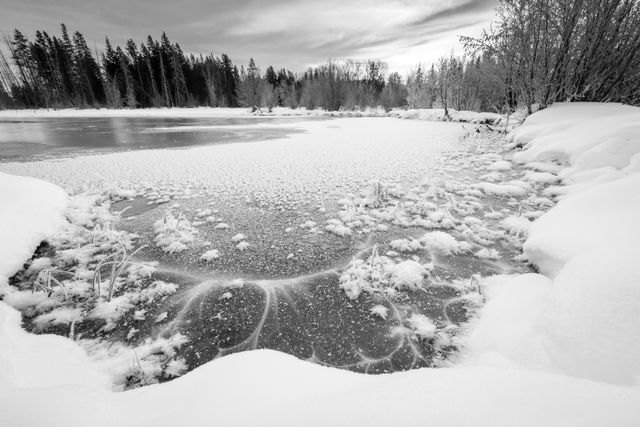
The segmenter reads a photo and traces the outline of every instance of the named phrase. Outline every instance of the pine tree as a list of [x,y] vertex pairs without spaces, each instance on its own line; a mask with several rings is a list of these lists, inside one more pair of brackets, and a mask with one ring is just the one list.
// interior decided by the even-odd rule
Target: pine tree
[[156,41],[156,45],[160,62],[160,75],[163,99],[166,107],[172,107],[174,104],[171,94],[172,92],[169,85],[170,77],[170,69],[168,66],[171,46],[165,33],[163,31],[161,38],[161,43],[159,47]]
[[104,96],[99,66],[95,60],[83,36],[80,32],[76,31],[73,37],[74,64],[77,71],[79,81],[84,89],[85,98],[84,101],[94,106],[104,101]]
[[[144,59],[145,64],[148,76],[150,95],[149,93],[150,101],[150,106],[157,107],[161,106],[163,102],[162,98],[158,90],[154,70],[152,58],[151,53],[147,46],[143,44],[141,46],[141,54]],[[148,40],[148,45],[154,46],[149,35]]]
[[244,106],[249,107],[255,110],[256,108],[260,106],[260,84],[261,80],[260,76],[260,72],[256,65],[254,60],[251,57],[248,66],[246,70],[245,75],[240,84],[241,100]]
[[174,98],[177,106],[185,106],[190,103],[190,99],[186,83],[185,75],[186,61],[180,47],[176,44],[175,46],[171,46],[171,65],[172,85],[174,89]]
[[118,46],[115,51],[115,55],[117,59],[121,71],[120,86],[120,93],[124,95],[124,101],[127,108],[136,108],[137,104],[134,87],[134,83],[130,68],[129,60],[123,50]]

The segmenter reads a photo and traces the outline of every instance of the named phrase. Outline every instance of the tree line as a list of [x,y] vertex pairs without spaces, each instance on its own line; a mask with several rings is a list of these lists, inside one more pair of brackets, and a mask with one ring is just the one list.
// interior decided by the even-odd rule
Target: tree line
[[12,38],[6,40],[11,62],[0,51],[0,108],[54,108],[73,107],[80,108],[103,107],[117,108],[160,107],[182,107],[202,105],[232,107],[239,106],[237,91],[239,80],[238,69],[226,54],[216,57],[212,55],[204,56],[185,55],[177,43],[172,44],[164,32],[159,41],[149,36],[145,42],[138,45],[131,39],[127,40],[124,47],[118,46],[114,48],[107,37],[104,51],[100,54],[90,50],[82,34],[77,31],[70,38],[66,26],[61,24],[61,37],[49,36],[45,31],[37,31],[35,40],[30,41],[19,30],[15,30]]
[[6,38],[9,54],[7,58],[0,50],[0,108],[98,108],[190,107],[194,106],[272,108],[276,106],[322,108],[330,110],[379,106],[396,107],[406,104],[402,79],[396,72],[386,76],[386,65],[379,61],[334,63],[312,68],[301,74],[296,74],[284,68],[277,70],[270,65],[263,75],[252,58],[247,66],[238,68],[226,54],[201,56],[186,55],[177,43],[172,43],[164,32],[159,41],[148,36],[146,42],[138,45],[131,38],[122,46],[113,46],[107,37],[102,53],[91,51],[83,35],[77,31],[70,37],[66,26],[62,23],[60,36],[51,36],[44,31],[37,31],[34,40],[30,40],[16,28],[12,38]]
[[511,112],[518,108],[544,107],[556,101],[613,101],[640,106],[640,0],[502,0],[490,29],[477,38],[461,37],[464,56],[447,55],[429,66],[417,66],[404,79],[397,73],[389,73],[386,64],[378,60],[358,61],[331,61],[300,73],[268,66],[263,74],[253,59],[238,68],[227,55],[187,55],[163,33],[159,41],[150,37],[139,45],[129,38],[123,46],[113,46],[107,38],[103,52],[91,51],[81,33],[76,31],[70,37],[65,25],[61,25],[61,35],[50,37],[45,31],[37,31],[32,42],[18,30],[6,41],[9,55],[0,54],[0,108],[83,108],[100,107],[123,108],[207,106],[266,108],[277,106],[332,110],[374,107],[443,108],[448,118],[450,109],[482,111]]

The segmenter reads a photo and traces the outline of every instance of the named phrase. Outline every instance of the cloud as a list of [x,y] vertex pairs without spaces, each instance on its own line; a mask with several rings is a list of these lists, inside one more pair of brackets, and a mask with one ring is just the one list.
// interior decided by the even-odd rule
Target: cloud
[[452,20],[458,19],[462,16],[466,16],[487,11],[498,5],[494,0],[467,0],[459,3],[452,4],[437,12],[433,13],[429,13],[411,22],[411,27],[422,27],[427,24],[439,21]]
[[115,43],[122,43],[128,38],[143,42],[149,33],[156,39],[163,30],[188,53],[228,53],[236,63],[246,63],[251,56],[265,68],[268,63],[302,72],[309,64],[318,64],[329,58],[375,58],[389,61],[392,69],[406,68],[411,60],[427,62],[446,52],[456,45],[455,32],[475,31],[478,25],[487,23],[498,0],[388,0],[383,3],[375,0],[295,0],[271,0],[267,2],[259,0],[183,0],[179,3],[150,0],[58,0],[51,2],[36,0],[4,0],[3,12],[0,16],[0,31],[10,32],[15,26],[32,36],[36,29],[43,29],[52,34],[59,33],[59,22],[65,22],[71,31],[77,29],[100,49],[106,35]]

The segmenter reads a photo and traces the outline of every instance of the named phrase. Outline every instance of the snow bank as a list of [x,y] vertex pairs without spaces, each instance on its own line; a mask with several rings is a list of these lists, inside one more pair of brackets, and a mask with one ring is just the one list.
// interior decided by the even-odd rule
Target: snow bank
[[[636,397],[633,391],[573,379],[568,381],[558,376],[534,374],[522,370],[487,368],[426,369],[389,375],[367,376],[329,369],[297,360],[292,357],[270,351],[257,351],[234,355],[204,366],[166,385],[119,394],[116,403],[125,407],[131,418],[123,420],[121,425],[198,425],[202,423],[224,425],[269,425],[290,426],[309,425],[362,426],[385,425],[421,426],[428,424],[443,426],[473,425],[479,426],[538,425],[552,426],[573,425],[631,425],[640,412],[635,405]],[[169,401],[176,396],[182,396],[181,405]]]
[[[109,388],[111,383],[110,378],[98,370],[82,349],[72,341],[58,335],[32,335],[21,329],[21,316],[19,312],[0,301],[0,360],[0,382],[5,388],[9,385],[15,388],[34,388],[57,387],[63,385],[72,385]],[[13,423],[0,423],[5,426]]]
[[[15,274],[32,255],[39,244],[53,235],[64,220],[63,213],[68,201],[66,193],[55,185],[31,178],[21,177],[0,173],[0,295],[6,297],[10,290],[7,285],[8,278]],[[0,301],[0,379],[20,387],[45,386],[63,383],[70,384],[93,384],[107,380],[93,371],[89,375],[78,368],[90,364],[82,350],[66,339],[56,336],[34,336],[26,333],[20,327],[20,313]]]
[[640,375],[640,317],[640,192],[640,170],[634,166],[640,149],[640,109],[616,104],[559,104],[534,114],[509,137],[514,145],[525,148],[512,156],[516,162],[528,164],[531,169],[543,170],[545,164],[560,166],[558,173],[568,185],[556,191],[563,196],[558,204],[531,224],[523,247],[525,256],[545,275],[498,276],[483,281],[488,299],[468,340],[471,357],[482,358],[493,352],[517,365],[615,384],[637,386]]
[[581,253],[592,251],[601,251],[603,247],[608,247],[616,253],[623,254],[631,250],[640,261],[640,173],[636,173],[620,179],[591,187],[561,200],[557,205],[531,225],[529,238],[524,245],[524,250],[529,260],[536,264],[544,274],[555,276],[569,260]]
[[[501,114],[485,112],[463,111],[458,111],[453,109],[449,109],[450,120],[456,122],[465,122],[479,124],[493,124],[502,121],[505,117]],[[405,119],[411,119],[435,121],[443,121],[446,119],[444,109],[394,109],[387,115],[394,117]]]
[[[230,426],[262,425],[295,426],[357,425],[384,426],[392,425],[421,426],[426,423],[445,426],[473,425],[478,426],[561,426],[572,425],[605,426],[634,426],[640,416],[637,392],[633,389],[600,384],[588,381],[503,367],[464,367],[448,369],[425,369],[388,375],[367,376],[314,365],[268,349],[231,355],[204,365],[172,382],[119,393],[110,393],[99,387],[79,384],[63,384],[49,388],[13,389],[2,393],[0,420],[1,425],[96,426],[163,426],[212,424]],[[64,410],[70,403],[74,402],[72,410]],[[39,410],[31,408],[35,401]]]
[[524,246],[525,254],[546,274],[555,276],[566,262],[583,251],[596,250],[600,247],[614,244],[621,251],[632,250],[637,247],[640,229],[640,169],[636,166],[640,160],[640,108],[611,103],[559,103],[528,118],[523,125],[508,136],[515,146],[521,146],[525,149],[513,155],[513,161],[530,164],[539,170],[541,162],[565,166],[557,172],[566,187],[554,190],[563,198],[556,207],[540,218],[532,225],[529,239]]
[[0,172],[0,296],[4,291],[7,279],[17,272],[32,255],[39,244],[51,236],[62,223],[63,219],[63,212],[67,204],[67,195],[62,189],[52,184],[32,178],[14,176]]
[[513,144],[524,147],[524,151],[514,154],[513,158],[515,162],[526,163],[552,161],[571,165],[559,174],[568,185],[588,181],[607,180],[621,177],[619,171],[638,163],[640,159],[640,108],[614,103],[558,103],[529,117],[522,126],[511,133],[509,137]]

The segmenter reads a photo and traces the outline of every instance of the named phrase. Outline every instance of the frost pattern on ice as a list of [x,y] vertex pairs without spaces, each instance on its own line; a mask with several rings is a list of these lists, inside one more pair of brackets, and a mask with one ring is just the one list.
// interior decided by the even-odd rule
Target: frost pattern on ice
[[[163,358],[150,369],[166,380],[216,357],[262,347],[279,349],[314,362],[366,372],[382,372],[437,365],[456,351],[458,329],[484,301],[473,275],[527,268],[512,260],[524,240],[523,224],[549,206],[540,193],[548,180],[519,180],[519,167],[503,165],[494,185],[510,185],[521,189],[515,192],[490,192],[475,182],[475,175],[487,175],[501,159],[499,139],[488,135],[465,134],[454,124],[438,126],[403,121],[401,143],[410,155],[384,143],[390,129],[368,129],[370,140],[355,134],[352,122],[335,121],[346,128],[337,134],[325,126],[309,125],[326,140],[300,137],[295,144],[273,141],[263,146],[254,144],[257,154],[244,146],[199,148],[166,156],[165,152],[147,153],[158,161],[141,163],[136,153],[106,156],[123,168],[122,175],[107,185],[96,181],[91,193],[102,190],[102,196],[75,196],[77,207],[69,211],[70,231],[24,273],[25,285],[42,267],[72,270],[74,278],[59,277],[63,286],[46,299],[17,292],[6,299],[33,318],[33,328],[96,340],[123,342],[132,349],[147,340],[182,334],[188,341],[177,349],[178,358]],[[146,246],[115,281],[113,298],[94,297],[89,279],[96,262],[108,256],[121,243],[130,251]],[[54,179],[71,183],[75,178],[52,162],[42,169]],[[104,171],[113,165],[102,158],[64,160]],[[435,129],[431,147],[406,131]],[[108,212],[112,203],[132,207],[119,218]],[[285,152],[296,161],[285,167],[281,162]],[[77,296],[81,304],[64,299],[64,291]],[[147,376],[131,385],[150,382]],[[81,238],[82,228],[92,231]]]

